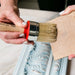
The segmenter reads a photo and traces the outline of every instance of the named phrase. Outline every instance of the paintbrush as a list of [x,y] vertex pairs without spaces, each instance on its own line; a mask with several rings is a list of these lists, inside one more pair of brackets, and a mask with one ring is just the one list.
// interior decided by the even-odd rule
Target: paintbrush
[[57,29],[56,24],[50,23],[40,23],[31,21],[27,21],[26,25],[27,23],[27,27],[26,28],[22,28],[11,24],[4,23],[0,23],[0,31],[10,32],[8,31],[13,32],[20,32],[25,34],[25,38],[28,40],[33,40],[28,38],[32,36],[35,37],[37,37],[37,41],[44,42],[55,42],[56,41],[57,33]]

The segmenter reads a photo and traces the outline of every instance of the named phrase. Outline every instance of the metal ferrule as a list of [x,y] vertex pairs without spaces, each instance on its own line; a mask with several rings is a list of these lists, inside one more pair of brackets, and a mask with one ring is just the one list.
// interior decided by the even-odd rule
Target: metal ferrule
[[[30,29],[28,41],[29,40],[35,40],[35,37],[37,37],[39,34],[39,23],[37,22],[30,21]],[[34,38],[34,39],[33,39],[33,38]]]

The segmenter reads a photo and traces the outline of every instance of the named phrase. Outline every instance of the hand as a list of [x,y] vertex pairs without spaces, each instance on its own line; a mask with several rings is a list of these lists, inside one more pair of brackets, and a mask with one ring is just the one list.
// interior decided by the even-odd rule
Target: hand
[[[75,5],[70,5],[72,6],[68,6],[64,11],[60,13],[61,16],[69,14],[74,11],[75,11]],[[70,60],[75,57],[75,54],[72,54],[68,57],[69,59]]]
[[[16,26],[25,27],[25,24],[23,23],[24,21],[19,17],[19,11],[16,5],[15,4],[13,4],[13,2],[10,2],[10,1],[14,1],[14,0],[9,0],[9,2],[4,2],[4,4],[3,5],[1,4],[1,7],[0,7],[0,22],[14,23]],[[19,37],[21,33],[20,32],[0,32],[0,38],[5,41],[6,43],[12,43],[12,44],[20,44],[24,42],[27,40],[24,38],[24,36],[22,36],[21,38]],[[7,0],[3,0],[1,2],[2,3],[3,1],[7,1]],[[8,5],[7,3],[9,3]],[[12,4],[10,5],[10,4]],[[10,3],[9,2],[10,2]],[[6,4],[5,3],[6,3]]]
[[60,12],[60,14],[61,16],[69,14],[74,11],[75,11],[75,5],[70,5],[72,6],[68,6],[64,11]]

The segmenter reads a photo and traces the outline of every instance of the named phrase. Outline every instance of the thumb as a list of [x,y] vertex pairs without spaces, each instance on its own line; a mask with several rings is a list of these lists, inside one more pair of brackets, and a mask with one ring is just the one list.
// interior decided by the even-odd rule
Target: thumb
[[24,22],[24,20],[20,18],[17,14],[13,13],[9,16],[8,15],[8,19],[12,21],[16,26],[25,27],[26,27],[26,22]]
[[63,12],[64,13],[59,12],[62,14],[59,15],[65,15],[69,14],[74,11],[75,11],[75,5],[70,5],[72,6],[68,6]]

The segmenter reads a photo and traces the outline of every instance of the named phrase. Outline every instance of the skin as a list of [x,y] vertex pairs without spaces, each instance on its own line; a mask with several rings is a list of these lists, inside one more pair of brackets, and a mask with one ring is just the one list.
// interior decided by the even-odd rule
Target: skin
[[67,7],[64,11],[65,12],[60,15],[62,16],[67,15],[74,11],[75,11],[75,5],[71,5]]
[[[16,26],[25,27],[25,26],[21,24],[24,22],[19,16],[19,11],[17,7],[17,0],[0,0],[1,4],[0,11],[0,22],[14,23]],[[23,37],[19,38],[19,35],[22,33],[18,32],[0,32],[0,38],[7,43],[18,44],[20,44],[26,41],[27,40]]]
[[[70,5],[72,6],[68,6],[64,11],[65,12],[60,15],[63,16],[69,14],[74,11],[75,11],[75,5]],[[75,54],[72,54],[68,57],[69,59],[70,60],[75,57]]]
[[[19,16],[19,11],[17,7],[17,4],[18,0],[0,0],[1,5],[0,10],[0,22],[14,23],[16,26],[25,27],[27,27],[22,24],[24,22]],[[18,32],[0,32],[0,38],[6,42],[6,43],[19,44],[20,44],[26,41],[27,40],[23,37],[19,38],[19,35],[22,33]],[[65,12],[61,14],[61,16],[69,14],[73,11],[75,11],[75,5],[70,5],[72,6],[68,6],[64,11]],[[75,57],[75,55],[73,54],[69,56],[69,59],[73,59],[71,58]]]

